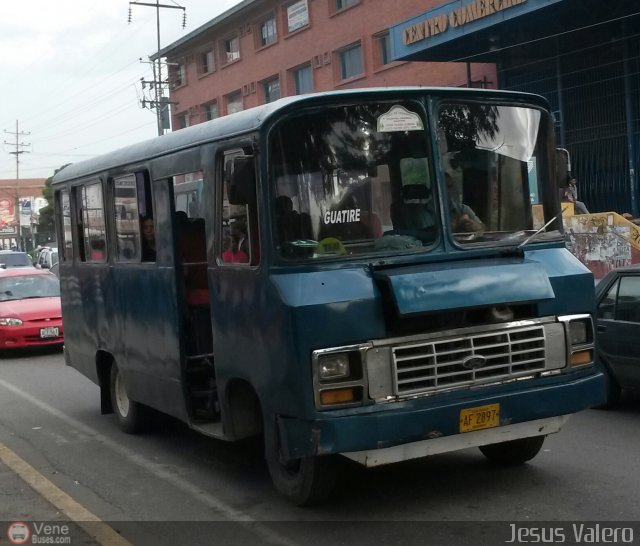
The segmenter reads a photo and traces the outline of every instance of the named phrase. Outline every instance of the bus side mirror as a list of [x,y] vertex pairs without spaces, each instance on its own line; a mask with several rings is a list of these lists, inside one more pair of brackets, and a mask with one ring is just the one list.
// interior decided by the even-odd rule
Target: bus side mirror
[[228,176],[229,185],[228,186],[228,197],[230,205],[249,205],[255,203],[256,197],[256,186],[255,165],[253,156],[238,156],[233,158],[231,168],[231,172]]
[[562,188],[567,187],[570,179],[571,165],[570,158],[568,150],[561,148],[556,148],[556,182],[558,187]]

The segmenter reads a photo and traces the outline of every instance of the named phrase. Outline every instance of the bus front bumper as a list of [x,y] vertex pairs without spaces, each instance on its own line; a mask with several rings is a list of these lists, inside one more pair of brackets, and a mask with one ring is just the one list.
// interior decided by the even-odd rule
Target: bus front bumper
[[569,418],[569,414],[564,416],[554,417],[492,428],[478,431],[413,442],[392,447],[369,450],[341,453],[346,457],[367,467],[372,467],[443,453],[529,437],[552,434],[559,431]]
[[[568,382],[565,375],[563,381],[536,386],[526,385],[506,392],[499,387],[470,391],[464,395],[449,398],[437,396],[365,407],[351,413],[342,412],[339,416],[328,413],[312,421],[308,421],[280,416],[278,420],[284,455],[292,459],[310,455],[340,454],[367,466],[374,466],[472,447],[529,437],[550,434],[559,431],[572,413],[604,403],[605,387],[603,373],[593,370],[587,375],[582,374]],[[499,426],[471,432],[460,433],[461,411],[493,404],[500,404]]]

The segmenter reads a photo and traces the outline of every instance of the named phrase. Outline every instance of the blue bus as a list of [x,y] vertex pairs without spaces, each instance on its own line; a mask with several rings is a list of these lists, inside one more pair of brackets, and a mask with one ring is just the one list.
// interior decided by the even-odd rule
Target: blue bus
[[604,377],[594,361],[594,285],[591,273],[566,250],[557,191],[567,174],[554,149],[553,124],[546,101],[538,96],[497,91],[444,88],[387,88],[355,90],[291,97],[191,127],[64,168],[54,178],[66,362],[99,385],[102,413],[114,412],[126,433],[143,430],[151,408],[178,418],[203,434],[230,441],[262,434],[270,476],[279,493],[300,506],[324,499],[331,491],[341,457],[369,467],[476,446],[489,460],[505,464],[522,464],[537,455],[546,435],[557,432],[572,413],[604,402]]

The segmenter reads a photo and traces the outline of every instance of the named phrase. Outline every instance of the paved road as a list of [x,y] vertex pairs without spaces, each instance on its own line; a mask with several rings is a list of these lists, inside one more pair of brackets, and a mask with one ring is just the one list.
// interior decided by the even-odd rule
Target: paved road
[[[258,441],[230,444],[203,437],[170,418],[157,416],[151,431],[139,437],[120,433],[113,416],[100,416],[98,388],[74,370],[66,367],[59,351],[32,355],[11,355],[0,360],[0,443],[88,514],[107,522],[131,544],[375,544],[383,542],[410,544],[497,544],[511,538],[510,522],[611,522],[640,520],[640,456],[640,399],[629,397],[614,411],[589,410],[573,417],[561,433],[548,438],[542,452],[527,466],[507,469],[492,467],[476,449],[370,470],[349,463],[344,465],[342,480],[331,503],[315,509],[302,509],[289,506],[273,491]],[[0,521],[30,520],[65,521],[69,517],[45,494],[36,492],[6,464],[0,463]],[[78,529],[73,543],[92,543],[92,531]],[[640,528],[633,538],[640,544]]]

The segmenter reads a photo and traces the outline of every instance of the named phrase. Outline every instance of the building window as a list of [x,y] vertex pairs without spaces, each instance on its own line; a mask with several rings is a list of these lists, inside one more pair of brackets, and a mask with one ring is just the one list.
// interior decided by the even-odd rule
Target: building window
[[280,83],[279,78],[274,78],[263,82],[263,86],[265,101],[265,103],[273,102],[281,97],[280,88]]
[[341,80],[347,80],[363,74],[362,47],[360,43],[358,43],[347,47],[339,51],[340,69],[340,74]]
[[391,43],[390,36],[389,32],[383,32],[373,36],[376,49],[377,56],[376,58],[377,62],[377,66],[381,67],[391,63]]
[[183,129],[190,126],[190,116],[188,112],[184,112],[177,115],[177,121],[178,129]]
[[275,17],[271,16],[270,18],[264,21],[260,24],[259,41],[260,47],[264,47],[271,44],[275,42],[277,38],[276,23]]
[[311,65],[306,65],[293,70],[292,72],[294,83],[294,90],[296,95],[310,93],[313,91],[312,76]]
[[217,100],[209,103],[202,106],[204,114],[204,120],[209,121],[215,119],[219,116]]
[[360,0],[335,0],[335,7],[336,11],[344,9],[353,5],[359,4]]
[[210,73],[215,70],[214,53],[213,49],[209,49],[198,54],[198,73],[202,75]]
[[309,17],[307,0],[300,0],[288,6],[286,10],[287,22],[287,31],[290,33],[309,25]]
[[179,62],[171,66],[171,76],[172,84],[174,88],[182,86],[186,84],[186,67],[183,62]]
[[240,59],[240,42],[238,36],[234,36],[224,40],[224,62],[228,64],[229,63],[236,61]]
[[241,92],[237,91],[226,96],[226,106],[227,114],[232,114],[243,110],[243,105]]

